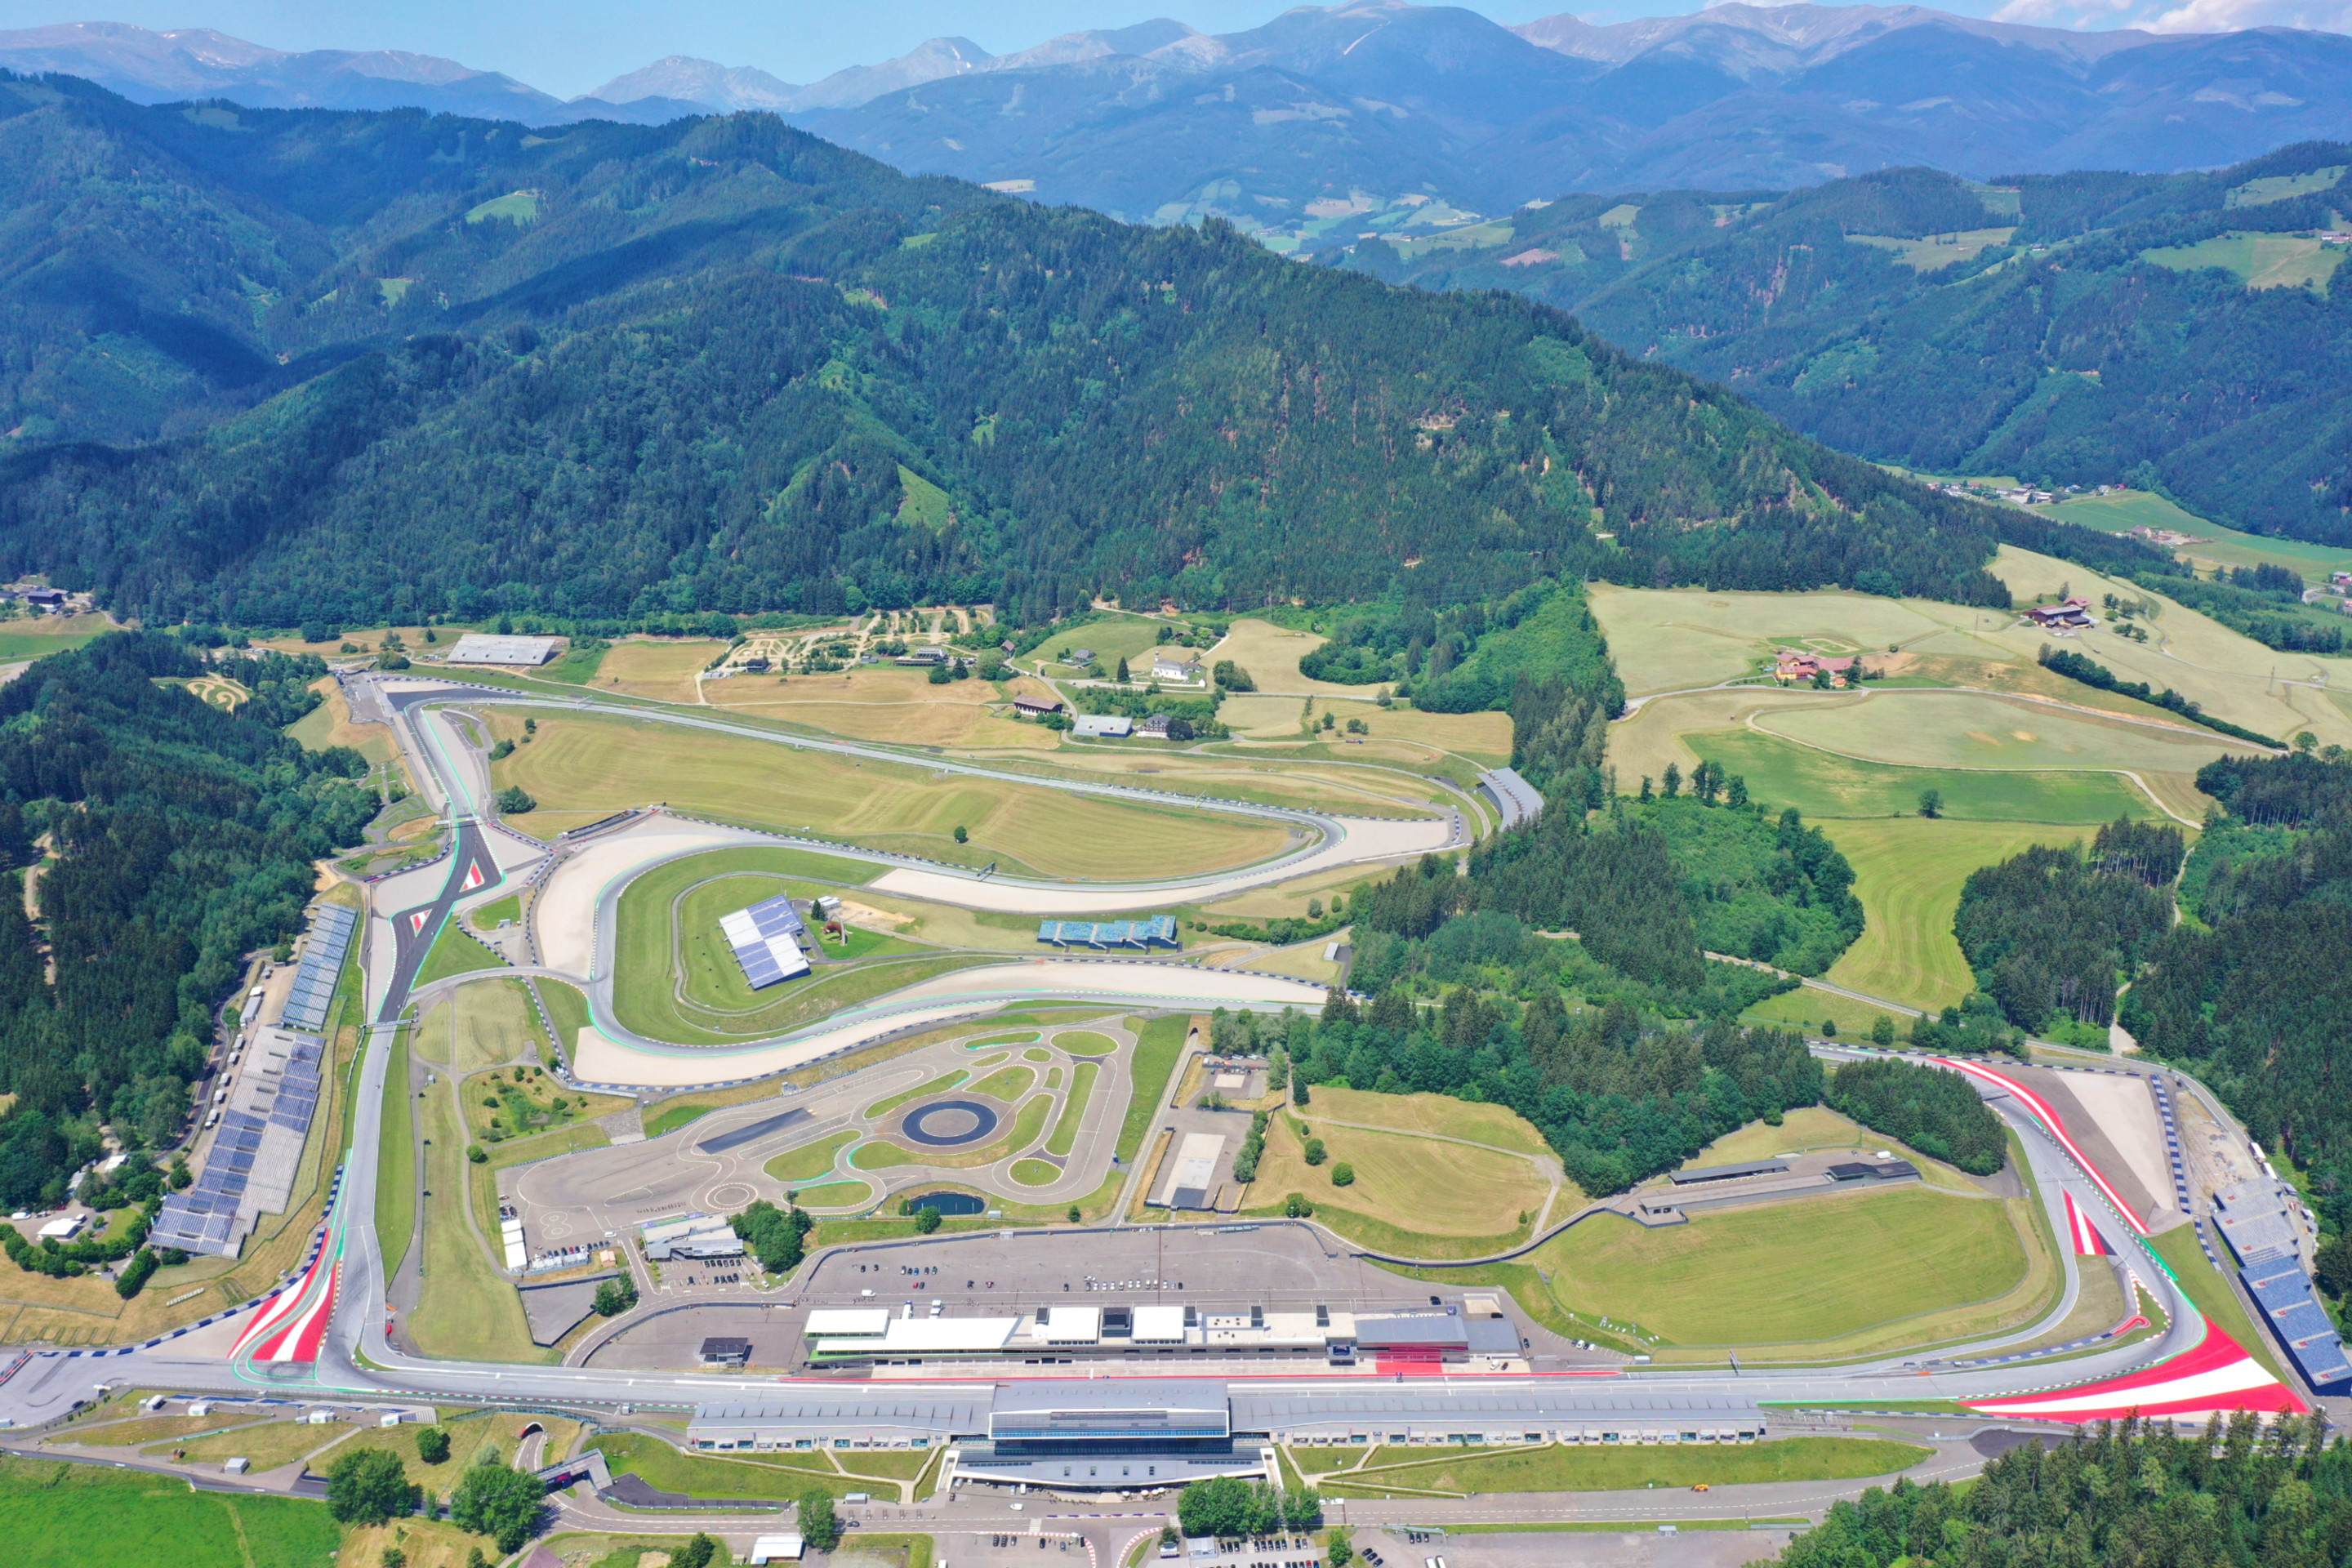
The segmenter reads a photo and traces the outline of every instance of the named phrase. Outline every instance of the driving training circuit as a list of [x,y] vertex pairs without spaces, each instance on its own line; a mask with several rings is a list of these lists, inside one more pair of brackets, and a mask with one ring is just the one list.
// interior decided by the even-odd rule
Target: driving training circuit
[[[719,847],[796,845],[881,868],[871,888],[997,916],[1097,916],[1203,903],[1315,873],[1400,863],[1468,844],[1460,812],[1388,821],[1032,776],[925,753],[925,769],[1281,824],[1290,843],[1275,859],[1202,876],[1118,884],[997,877],[880,851],[693,820],[656,809],[545,846],[495,820],[486,752],[456,709],[572,712],[598,703],[404,677],[347,678],[354,715],[389,721],[425,796],[450,826],[446,858],[371,885],[362,954],[368,1006],[350,1151],[312,1250],[282,1289],[207,1324],[127,1350],[39,1352],[0,1384],[0,1415],[20,1428],[60,1416],[101,1382],[200,1394],[268,1390],[313,1400],[475,1402],[690,1414],[689,1434],[736,1426],[765,1445],[850,1431],[925,1442],[994,1430],[1001,1441],[969,1445],[967,1472],[1077,1486],[1123,1484],[1018,1471],[1016,1434],[1055,1401],[1087,1403],[1035,1378],[1191,1373],[1132,1402],[1191,1408],[1227,1433],[1459,1432],[1465,1421],[1580,1441],[1585,1432],[1690,1428],[1684,1441],[1770,1433],[1790,1412],[1922,1402],[1992,1419],[2084,1423],[2132,1412],[2199,1423],[2214,1411],[2294,1412],[2305,1404],[2191,1300],[2146,1239],[2182,1216],[2137,1213],[2090,1152],[2101,1145],[2017,1073],[1950,1058],[2014,1132],[2058,1250],[2064,1287],[2042,1318],[1969,1344],[1823,1368],[1648,1367],[1461,1306],[1461,1296],[1378,1269],[1329,1233],[1303,1225],[1140,1226],[1117,1218],[1092,1230],[975,1232],[823,1252],[793,1283],[810,1345],[867,1373],[711,1372],[635,1331],[565,1364],[456,1364],[409,1354],[387,1334],[387,1256],[408,1243],[375,1234],[383,1103],[398,1023],[472,975],[416,984],[426,956],[450,924],[475,907],[529,889],[525,963],[489,973],[577,985],[590,1013],[569,1065],[575,1087],[627,1089],[741,1083],[928,1030],[909,1052],[814,1075],[787,1098],[724,1102],[691,1125],[520,1166],[503,1189],[538,1240],[602,1245],[628,1227],[802,1193],[816,1212],[856,1213],[940,1192],[961,1213],[1018,1202],[1057,1206],[1101,1191],[1139,1194],[1147,1170],[1119,1163],[1113,1149],[1129,1110],[1137,1036],[1120,1016],[1322,1005],[1320,984],[1153,957],[1009,957],[923,980],[771,1037],[711,1047],[646,1037],[614,1013],[616,910],[624,889],[650,870]],[[1146,1356],[1067,1366],[1011,1346],[1013,1328],[1068,1357],[1209,1331],[1167,1303],[1204,1297],[1273,1300],[1264,1318],[1232,1331],[1312,1336],[1315,1356],[1245,1363]],[[628,707],[632,719],[676,727],[682,752],[709,731],[806,749],[876,763],[910,760],[887,747],[768,731],[707,712]],[[2034,1360],[2081,1301],[2085,1269],[2127,1275],[2126,1321],[2053,1360]],[[991,1014],[1052,1004],[1100,1007],[1096,1020],[981,1039]],[[1357,1344],[1322,1355],[1343,1278]],[[886,1344],[929,1345],[930,1366],[886,1368]],[[721,1266],[694,1263],[687,1236],[658,1289]],[[915,1305],[958,1285],[956,1313]],[[1257,1473],[1256,1449],[1235,1443],[1232,1465]],[[736,1310],[755,1326],[770,1304],[747,1297]],[[1001,1308],[967,1308],[1002,1280]],[[978,1354],[985,1370],[940,1365]]]

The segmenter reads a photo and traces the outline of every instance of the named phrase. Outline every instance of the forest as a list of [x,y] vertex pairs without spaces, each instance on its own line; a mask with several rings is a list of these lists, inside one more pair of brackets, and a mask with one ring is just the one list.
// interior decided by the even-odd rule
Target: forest
[[353,781],[366,769],[356,752],[307,752],[278,729],[319,700],[305,688],[325,672],[315,657],[236,657],[225,665],[262,694],[231,715],[162,681],[202,675],[209,667],[184,640],[157,633],[120,633],[37,662],[0,690],[0,852],[11,869],[39,862],[37,925],[16,896],[0,900],[0,1088],[14,1098],[0,1120],[0,1204],[57,1203],[73,1169],[98,1153],[100,1121],[132,1148],[173,1142],[190,1110],[188,1085],[202,1072],[213,1040],[215,1009],[240,980],[243,955],[294,935],[313,888],[312,862],[355,840],[379,803]]
[[2035,847],[2006,861],[1971,872],[1962,889],[1953,930],[1983,992],[1996,1001],[2011,1024],[2040,1036],[2061,1019],[2100,1026],[2095,1044],[2105,1046],[2104,1026],[2113,1021],[2116,990],[2171,927],[2173,906],[2168,886],[2186,847],[2178,828],[2151,829],[2124,820],[2103,827],[2088,856],[2075,847]]
[[2001,1124],[1969,1079],[1948,1069],[1885,1058],[1843,1063],[1829,1075],[1824,1100],[1832,1109],[1860,1123],[1974,1174],[1990,1174],[2000,1170],[2007,1162],[2007,1142]]
[[2352,1552],[2352,1455],[2340,1436],[2330,1441],[2323,1417],[2288,1418],[2265,1430],[2252,1414],[2240,1413],[2224,1425],[2218,1415],[2202,1433],[2178,1434],[2163,1422],[2101,1424],[2052,1447],[2037,1442],[2002,1453],[1974,1481],[1872,1488],[1858,1500],[1835,1502],[1820,1526],[1793,1539],[1777,1561],[1785,1568],[2009,1568],[2026,1563],[2111,1568],[2331,1568]]
[[1527,1006],[1487,1000],[1459,985],[1446,993],[1436,1014],[1415,1008],[1403,990],[1390,989],[1361,1008],[1336,992],[1318,1019],[1293,1014],[1285,1021],[1246,1019],[1259,1048],[1281,1048],[1307,1104],[1316,1087],[1332,1085],[1390,1093],[1429,1092],[1508,1105],[1542,1130],[1572,1180],[1594,1196],[1613,1194],[1682,1163],[1710,1142],[1755,1119],[1819,1100],[1822,1070],[1796,1032],[1743,1027],[1726,1013],[1693,1026],[1666,1025],[1622,998],[1570,1012],[1556,984],[1538,990]]
[[[1885,169],[1790,192],[1671,192],[1568,197],[1512,219],[1492,247],[1358,245],[1349,263],[1381,278],[1439,289],[1517,290],[1573,312],[1612,343],[1722,382],[1805,434],[1843,450],[1933,474],[2011,475],[2044,488],[2124,482],[2168,496],[2193,514],[2252,531],[2352,542],[2352,296],[2315,238],[2348,208],[2340,174],[2352,156],[2344,143],[2304,143],[2227,168],[2155,175],[2096,173],[2024,176],[1985,186],[1927,169]],[[2231,247],[2301,235],[2316,284],[2252,289]],[[2284,634],[2296,619],[2249,611],[2264,628]]]
[[[591,620],[992,599],[1029,624],[1106,595],[1207,608],[1383,598],[1408,578],[1431,612],[1496,602],[1545,579],[1790,589],[1832,584],[2005,606],[2007,591],[1984,570],[2008,519],[1790,434],[1731,392],[1613,349],[1567,315],[1521,297],[1394,289],[1355,271],[1289,264],[1221,225],[1148,230],[892,171],[756,115],[547,132],[415,113],[253,110],[195,119],[62,78],[0,83],[0,196],[15,232],[48,235],[38,264],[0,279],[0,571],[37,571],[147,622],[261,626],[514,614]],[[1497,705],[1553,627],[1537,609],[1496,655],[1412,673],[1428,707]]]

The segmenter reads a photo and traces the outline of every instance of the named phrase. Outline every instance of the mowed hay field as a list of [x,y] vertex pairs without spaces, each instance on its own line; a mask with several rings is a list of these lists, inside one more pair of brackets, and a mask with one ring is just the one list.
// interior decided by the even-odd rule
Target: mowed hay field
[[1692,1215],[1687,1224],[1652,1231],[1610,1215],[1585,1221],[1538,1251],[1533,1260],[1550,1272],[1554,1293],[1578,1310],[1604,1314],[1679,1346],[1728,1346],[1816,1343],[2000,1296],[2025,1281],[2029,1263],[2004,1203],[1909,1188]]
[[2322,743],[2352,744],[2352,718],[2330,701],[2327,691],[2307,684],[2324,677],[2326,688],[2352,689],[2352,658],[2276,651],[2136,584],[2102,576],[2078,565],[2003,545],[1990,569],[2022,603],[2066,588],[2098,604],[2110,592],[2124,599],[2153,599],[2158,609],[2146,644],[2117,636],[2104,626],[2059,643],[2030,626],[2010,630],[1992,637],[2015,658],[2032,659],[2044,643],[2067,647],[2111,668],[2118,678],[2176,689],[2218,717],[2284,741],[2308,727]]
[[1536,1127],[1507,1106],[1466,1102],[1449,1096],[1423,1093],[1394,1095],[1343,1089],[1316,1089],[1310,1104],[1296,1113],[1312,1124],[1320,1121],[1360,1124],[1407,1133],[1450,1138],[1491,1145],[1530,1157],[1548,1158],[1552,1153]]
[[1054,750],[1059,734],[1041,725],[1017,722],[1009,716],[1009,699],[991,684],[975,679],[931,685],[925,671],[891,666],[778,679],[773,674],[741,676],[703,684],[703,695],[709,704],[859,739],[962,747]]
[[[682,731],[653,722],[563,716],[542,721],[537,740],[494,766],[496,785],[520,785],[551,811],[604,813],[655,803],[761,826],[812,831],[868,847],[975,865],[990,860],[1046,875],[1112,879],[1213,870],[1265,858],[1283,849],[1288,830],[1268,824],[1070,795],[1061,791],[851,759],[771,742]],[[959,846],[952,836],[958,826],[967,828],[971,843]]]
[[1855,869],[1855,893],[1864,907],[1866,923],[1863,933],[1824,976],[1831,984],[1930,1010],[1958,1003],[1975,986],[1971,973],[1952,931],[1962,886],[1974,869],[2007,859],[2037,844],[2062,845],[2085,839],[2087,830],[2046,825],[1931,820],[1916,817],[1822,822],[1822,827]]
[[1701,756],[1746,779],[1750,797],[1776,809],[1793,805],[1808,818],[1884,818],[1915,814],[1923,790],[1939,791],[1946,818],[1987,821],[2084,824],[2163,816],[2147,794],[2118,773],[2080,772],[1983,771],[1894,766],[1851,759],[1745,731],[1693,733],[1687,742]]
[[1369,699],[1381,689],[1377,686],[1348,686],[1309,679],[1299,670],[1298,660],[1329,640],[1321,635],[1282,627],[1262,620],[1243,617],[1232,623],[1227,636],[1209,657],[1211,663],[1230,660],[1247,671],[1261,692],[1331,694]]
[[2190,774],[2221,755],[2254,755],[2260,748],[2188,726],[2178,729],[2095,718],[2034,702],[1976,692],[1877,689],[1844,703],[1785,710],[1759,715],[1750,728],[1858,760],[1916,767],[2017,770],[2116,770]]
[[[1319,1098],[1303,1111],[1309,1135],[1324,1140],[1329,1158],[1319,1167],[1307,1165],[1293,1112],[1276,1113],[1268,1128],[1257,1179],[1244,1198],[1247,1212],[1279,1212],[1288,1194],[1299,1193],[1314,1204],[1318,1219],[1358,1243],[1419,1258],[1474,1257],[1526,1238],[1550,1190],[1529,1158],[1402,1133],[1370,1131],[1323,1122],[1316,1117]],[[1357,1172],[1354,1184],[1341,1189],[1331,1181],[1332,1168],[1344,1161]]]
[[696,676],[725,650],[726,644],[706,639],[651,639],[619,642],[604,653],[592,683],[595,689],[675,701],[692,702],[696,700]]
[[[1922,600],[1899,600],[1842,591],[1787,594],[1626,589],[1595,583],[1588,590],[1591,610],[1608,640],[1622,679],[1632,696],[1708,685],[1748,673],[1779,645],[1832,654],[1875,652],[1937,637],[1939,651],[1962,654],[1974,633],[2007,619],[1997,613]],[[2005,655],[1997,646],[1982,649],[1995,658]]]
[[2223,527],[2189,513],[2163,498],[2147,492],[2125,490],[2104,496],[2086,496],[2058,503],[2052,510],[2060,519],[2108,532],[2126,532],[2136,527],[2163,528],[2196,538],[2200,542],[2176,548],[2175,553],[2205,566],[2250,566],[2264,563],[2277,563],[2316,582],[2335,571],[2352,569],[2352,551],[2298,540],[2251,534]]
[[321,704],[287,728],[287,732],[309,750],[322,750],[335,746],[350,746],[375,763],[391,759],[395,750],[386,724],[353,724],[339,682],[330,675],[313,683],[310,689],[321,694]]

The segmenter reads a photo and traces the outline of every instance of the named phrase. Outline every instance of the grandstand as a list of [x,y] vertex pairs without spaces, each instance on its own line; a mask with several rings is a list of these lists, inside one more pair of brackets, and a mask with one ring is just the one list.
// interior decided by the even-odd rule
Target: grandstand
[[263,1212],[284,1213],[290,1204],[306,1138],[320,1096],[324,1039],[266,1027],[256,1037],[198,1177],[190,1189],[167,1195],[149,1236],[152,1246],[235,1258]]
[[1119,948],[1144,950],[1154,948],[1177,949],[1181,944],[1175,918],[1163,915],[1144,920],[1104,921],[1050,920],[1040,921],[1037,941],[1060,947],[1084,946],[1098,950]]
[[339,905],[320,905],[314,913],[309,942],[295,976],[279,1021],[286,1029],[309,1032],[322,1030],[340,973],[357,929],[357,911]]
[[2281,1345],[2315,1392],[2333,1395],[2352,1390],[2352,1366],[2340,1336],[2303,1268],[2300,1240],[2289,1207],[2299,1200],[2294,1191],[2274,1178],[2244,1181],[2216,1192],[2215,1225],[2239,1259],[2241,1280]]
[[723,917],[719,924],[751,988],[757,990],[810,973],[811,965],[795,938],[806,931],[805,923],[793,907],[789,896],[780,896]]

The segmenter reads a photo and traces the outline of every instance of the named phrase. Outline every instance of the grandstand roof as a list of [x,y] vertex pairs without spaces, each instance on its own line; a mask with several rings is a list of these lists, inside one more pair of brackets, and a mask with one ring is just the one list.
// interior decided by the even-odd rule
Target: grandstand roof
[[460,637],[446,657],[446,663],[533,667],[544,664],[555,656],[563,640],[560,637],[467,634]]

